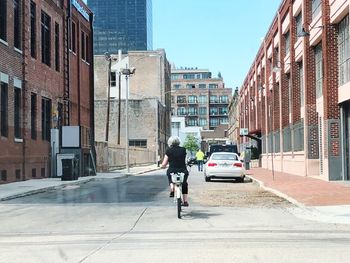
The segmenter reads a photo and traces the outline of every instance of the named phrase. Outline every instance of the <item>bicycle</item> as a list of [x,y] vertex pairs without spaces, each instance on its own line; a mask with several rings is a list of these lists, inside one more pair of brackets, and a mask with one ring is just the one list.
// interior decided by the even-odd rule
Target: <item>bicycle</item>
[[180,220],[181,219],[181,215],[182,195],[182,184],[184,180],[185,173],[181,172],[176,172],[174,173],[170,173],[172,180],[173,185],[174,183],[174,203],[178,204],[177,205],[177,216]]

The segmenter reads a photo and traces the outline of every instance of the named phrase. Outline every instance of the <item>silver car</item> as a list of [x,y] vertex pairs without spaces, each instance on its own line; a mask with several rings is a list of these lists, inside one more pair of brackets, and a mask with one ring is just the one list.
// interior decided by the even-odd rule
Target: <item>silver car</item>
[[204,173],[205,181],[208,182],[213,178],[228,179],[234,179],[239,182],[243,182],[245,175],[245,170],[243,164],[240,160],[239,156],[235,153],[221,152],[217,152],[212,154],[206,163],[204,167]]

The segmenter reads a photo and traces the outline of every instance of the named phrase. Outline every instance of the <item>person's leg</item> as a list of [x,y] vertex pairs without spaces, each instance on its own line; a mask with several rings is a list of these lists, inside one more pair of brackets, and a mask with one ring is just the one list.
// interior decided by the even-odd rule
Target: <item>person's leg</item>
[[188,205],[188,185],[187,181],[188,177],[188,174],[185,174],[184,180],[182,185],[182,189],[183,203]]
[[169,182],[170,192],[169,196],[172,197],[174,196],[174,184],[172,183],[171,176],[169,172],[167,172],[168,182]]
[[200,163],[200,171],[203,171],[203,161],[199,161]]

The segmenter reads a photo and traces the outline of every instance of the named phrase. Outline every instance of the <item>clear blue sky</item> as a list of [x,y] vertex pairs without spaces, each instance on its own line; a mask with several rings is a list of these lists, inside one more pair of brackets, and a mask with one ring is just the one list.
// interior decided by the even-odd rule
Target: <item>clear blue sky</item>
[[168,59],[178,67],[196,67],[210,70],[215,77],[220,70],[227,88],[241,86],[261,44],[261,39],[265,36],[282,0],[159,0],[152,0],[153,4],[153,49],[164,48],[167,54]]
[[282,1],[277,0],[158,0],[153,0],[153,49],[164,48],[167,54],[167,58],[178,67],[197,67],[211,70],[215,77],[220,70],[227,87],[240,87],[254,59],[261,44],[261,39],[265,36]]

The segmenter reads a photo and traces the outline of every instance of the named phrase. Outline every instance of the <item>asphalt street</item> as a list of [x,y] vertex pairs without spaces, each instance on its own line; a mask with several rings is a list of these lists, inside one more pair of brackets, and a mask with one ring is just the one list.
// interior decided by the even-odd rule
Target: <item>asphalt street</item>
[[291,211],[296,208],[286,201],[262,190],[252,182],[239,183],[218,181],[205,183],[202,175],[192,167],[190,178],[190,207],[184,209],[183,219],[177,219],[175,206],[168,194],[167,180],[164,174],[164,170],[126,178],[97,180],[80,185],[70,186],[0,203],[0,262],[8,263],[17,262],[155,262],[303,262],[345,262],[350,256],[350,229],[349,225],[324,224],[297,218]]

